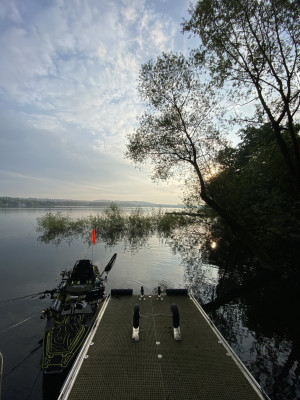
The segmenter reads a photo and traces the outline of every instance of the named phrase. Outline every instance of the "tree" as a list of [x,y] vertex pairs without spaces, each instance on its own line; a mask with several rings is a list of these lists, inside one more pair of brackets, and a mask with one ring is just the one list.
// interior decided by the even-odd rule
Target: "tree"
[[292,195],[293,191],[288,177],[289,173],[284,163],[274,137],[272,128],[269,123],[259,128],[248,126],[240,132],[241,141],[237,147],[233,148],[228,147],[220,151],[218,158],[220,165],[220,172],[211,179],[207,186],[208,191],[218,203],[235,217],[241,225],[246,226],[263,246],[279,260],[286,265],[288,263],[298,265],[297,261],[299,256],[299,208]]
[[[196,54],[198,61],[210,69],[212,77],[219,86],[223,86],[226,81],[231,85],[230,96],[234,95],[240,98],[242,94],[247,97],[256,93],[257,106],[262,120],[270,122],[277,142],[293,183],[296,196],[299,197],[300,181],[300,141],[295,126],[299,118],[300,94],[300,84],[299,80],[300,64],[299,44],[300,40],[300,25],[299,0],[249,0],[245,1],[235,0],[201,0],[189,9],[191,19],[183,23],[183,30],[192,32],[201,37],[201,44]],[[284,132],[288,132],[288,142]]]
[[181,55],[177,55],[170,53],[157,58],[156,63],[150,61],[142,66],[140,73],[139,89],[142,99],[147,102],[148,109],[140,119],[139,126],[133,134],[129,135],[126,156],[137,164],[143,164],[149,159],[153,164],[154,177],[167,180],[177,172],[184,169],[185,174],[189,173],[196,177],[201,199],[210,207],[236,232],[243,238],[245,243],[264,261],[269,259],[265,252],[244,227],[223,208],[208,194],[207,183],[212,176],[216,165],[216,157],[224,143],[214,123],[214,116],[220,112],[216,93],[209,84],[200,84],[197,66],[192,59],[186,59]]

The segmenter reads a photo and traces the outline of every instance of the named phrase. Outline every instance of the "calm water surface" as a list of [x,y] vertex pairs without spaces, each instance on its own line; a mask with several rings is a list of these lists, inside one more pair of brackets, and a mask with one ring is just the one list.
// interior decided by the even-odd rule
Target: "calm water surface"
[[[57,278],[62,270],[72,266],[78,259],[91,258],[101,271],[115,252],[119,254],[117,260],[108,277],[107,294],[113,288],[133,288],[137,293],[143,285],[146,294],[152,293],[158,287],[188,287],[203,304],[211,301],[216,295],[216,290],[221,274],[217,266],[205,263],[201,254],[201,242],[192,242],[187,238],[181,242],[171,239],[163,239],[153,234],[141,245],[132,249],[128,243],[122,241],[112,247],[98,242],[93,249],[88,245],[86,239],[76,239],[56,245],[42,243],[36,230],[36,218],[45,214],[48,210],[34,209],[26,210],[0,209],[0,277],[0,349],[4,357],[4,369],[2,387],[2,396],[4,400],[21,399],[42,399],[41,342],[46,321],[40,319],[40,311],[51,304],[50,298],[42,299],[38,296],[7,302],[5,300],[37,293],[57,286]],[[275,399],[300,399],[299,380],[299,361],[292,354],[296,345],[291,336],[272,328],[269,334],[257,328],[258,320],[251,320],[250,306],[241,300],[222,307],[210,315],[222,333],[239,356],[270,396]],[[87,209],[73,209],[70,215],[77,217],[90,215],[102,211]]]

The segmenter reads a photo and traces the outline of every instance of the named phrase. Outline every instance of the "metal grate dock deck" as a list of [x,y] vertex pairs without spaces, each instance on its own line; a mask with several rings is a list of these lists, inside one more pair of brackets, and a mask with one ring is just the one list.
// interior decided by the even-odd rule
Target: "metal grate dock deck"
[[[99,318],[100,322],[91,343],[87,343],[81,354],[62,390],[60,399],[82,400],[103,399],[107,400],[122,399],[139,400],[166,399],[170,400],[199,399],[234,399],[239,400],[262,399],[266,398],[257,384],[210,322],[198,303],[191,296],[164,296],[160,299],[156,296],[133,296],[108,297]],[[181,341],[174,340],[173,331],[173,321],[170,310],[174,302],[178,307],[180,318]],[[139,342],[131,340],[133,311],[135,304],[139,304],[140,312]]]

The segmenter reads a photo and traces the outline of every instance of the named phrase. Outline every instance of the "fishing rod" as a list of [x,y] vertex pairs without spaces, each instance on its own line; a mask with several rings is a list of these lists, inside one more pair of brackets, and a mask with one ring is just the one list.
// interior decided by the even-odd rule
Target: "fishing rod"
[[[41,296],[43,295],[50,294],[52,299],[57,292],[59,290],[57,288],[50,290],[46,290],[36,293],[23,296],[4,300],[0,300],[0,304],[12,301],[22,300],[31,297]],[[104,270],[101,274],[100,277],[105,273],[109,273],[113,266],[117,256],[116,252],[112,257],[111,259],[106,266]],[[70,275],[70,271],[68,271],[69,267],[68,269],[61,272],[56,279],[57,281],[61,275],[62,280],[66,280],[68,279]],[[45,297],[40,297],[43,298]]]
[[20,297],[13,298],[0,301],[0,304],[12,301],[20,300],[31,297],[33,298],[34,297],[41,295],[51,294],[51,298],[57,291],[56,287],[55,289],[50,290],[46,290],[41,292],[36,293],[27,295]]
[[[59,288],[55,288],[50,290],[46,290],[36,293],[14,298],[3,300],[0,301],[0,304],[12,301],[22,300],[31,297],[42,296],[44,296],[40,298],[44,298],[46,294],[50,294],[52,299],[53,297],[54,299],[54,295],[58,292]],[[113,266],[117,256],[117,253],[115,253],[110,260],[103,271],[100,275],[100,277],[105,273],[109,273]],[[66,270],[61,272],[58,276],[56,280],[61,276],[62,280],[67,280],[70,276],[70,271]]]
[[42,294],[45,292],[40,292],[38,293],[27,295],[20,297],[13,298],[0,301],[0,305],[2,303],[18,300],[20,300],[30,297],[34,297]]
[[34,318],[38,315],[40,315],[40,311],[39,313],[37,313],[16,323],[8,327],[1,330],[0,329],[0,334],[1,334],[8,331],[9,330],[15,327],[19,326],[28,321]]

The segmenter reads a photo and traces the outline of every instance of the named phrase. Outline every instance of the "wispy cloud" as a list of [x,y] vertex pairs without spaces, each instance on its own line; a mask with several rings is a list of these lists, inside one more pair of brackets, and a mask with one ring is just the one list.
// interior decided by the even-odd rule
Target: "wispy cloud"
[[[58,173],[57,165],[70,170],[70,181],[76,182],[76,175],[71,179],[72,171],[70,161],[70,153],[79,158],[81,151],[89,152],[90,158],[102,165],[101,159],[103,155],[108,167],[112,168],[117,158],[120,165],[125,165],[129,174],[136,174],[135,170],[122,160],[126,139],[126,134],[134,128],[137,116],[143,111],[137,91],[137,82],[140,65],[148,59],[157,56],[160,52],[174,49],[180,26],[172,11],[182,7],[180,0],[162,2],[157,0],[152,3],[144,0],[70,1],[59,0],[48,2],[41,2],[37,0],[0,1],[0,105],[6,118],[4,132],[6,148],[1,147],[3,152],[12,151],[18,154],[22,145],[29,155],[36,151],[33,157],[36,165],[40,161],[39,172],[49,179],[49,164]],[[32,170],[28,156],[26,164],[21,165],[21,159],[17,164],[26,170]],[[9,138],[13,131],[18,133],[18,141],[13,143]],[[159,7],[167,3],[174,6],[167,10]],[[17,173],[16,165],[8,169]],[[90,162],[88,157],[86,168],[90,168]],[[7,166],[10,167],[10,160],[6,157]],[[52,150],[52,154],[47,154],[47,148]],[[138,196],[137,189],[134,196]]]

